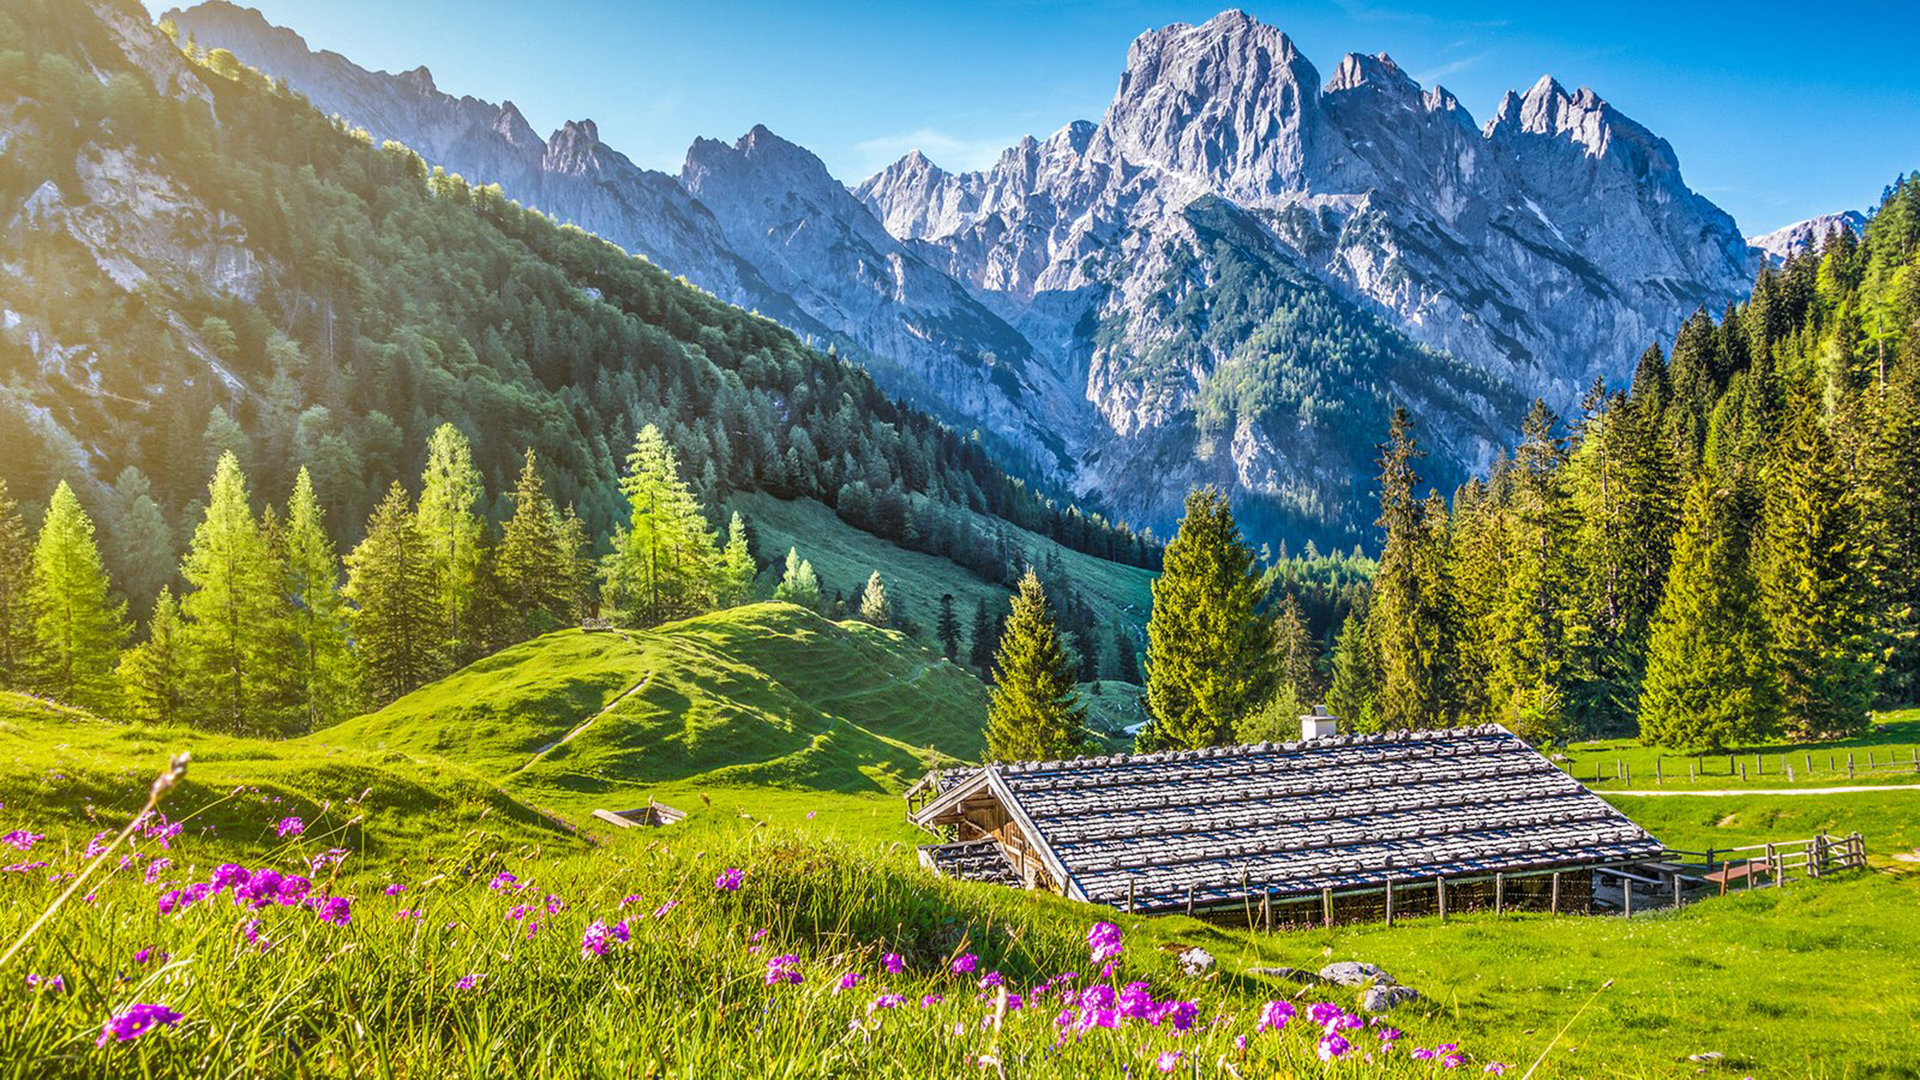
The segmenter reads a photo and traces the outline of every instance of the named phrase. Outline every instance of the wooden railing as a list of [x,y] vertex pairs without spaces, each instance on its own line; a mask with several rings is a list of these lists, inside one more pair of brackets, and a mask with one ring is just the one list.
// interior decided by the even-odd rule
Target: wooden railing
[[[1690,756],[1674,761],[1656,756],[1651,781],[1657,786],[1680,778],[1680,762],[1684,762],[1687,779],[1692,783],[1715,775],[1745,781],[1754,778],[1773,776],[1792,782],[1802,779],[1845,777],[1851,779],[1884,771],[1920,775],[1920,747],[1912,747],[1905,754],[1891,748],[1883,761],[1875,749],[1866,750],[1866,760],[1860,761],[1856,751],[1846,750],[1844,760],[1837,751],[1764,754],[1738,754]],[[1598,784],[1618,781],[1630,785],[1634,779],[1632,763],[1616,756],[1609,771],[1605,760],[1594,760],[1589,778],[1575,762],[1564,763],[1568,774],[1584,782]],[[1726,759],[1724,772],[1717,768],[1722,756]],[[1674,765],[1673,773],[1667,771],[1667,765]]]

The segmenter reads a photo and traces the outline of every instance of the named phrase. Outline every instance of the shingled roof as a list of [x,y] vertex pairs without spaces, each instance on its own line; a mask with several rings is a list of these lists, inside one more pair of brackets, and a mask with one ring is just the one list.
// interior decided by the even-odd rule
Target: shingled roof
[[987,766],[937,780],[941,792],[911,816],[927,828],[957,822],[967,806],[991,797],[1019,827],[1071,897],[1119,906],[1131,901],[1142,912],[1185,906],[1190,888],[1197,907],[1240,901],[1250,893],[1281,897],[1426,879],[1625,862],[1653,857],[1663,849],[1652,837],[1506,729],[1491,725],[1447,730],[1348,735],[1301,742]]

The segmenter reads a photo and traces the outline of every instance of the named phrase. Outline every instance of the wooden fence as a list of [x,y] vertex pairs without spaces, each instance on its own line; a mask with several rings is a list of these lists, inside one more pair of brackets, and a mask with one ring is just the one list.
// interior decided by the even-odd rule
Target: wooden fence
[[[1858,759],[1858,751],[1847,751],[1843,760],[1838,751],[1740,755],[1727,753],[1725,771],[1717,770],[1721,755],[1682,758],[1689,782],[1716,775],[1745,781],[1752,777],[1779,776],[1788,782],[1820,776],[1852,779],[1885,771],[1920,775],[1920,747],[1913,747],[1904,755],[1897,750],[1888,750],[1883,761],[1878,750],[1867,749],[1865,762]],[[1575,762],[1566,762],[1566,771],[1577,779],[1597,784],[1611,781],[1634,782],[1632,763],[1620,758],[1613,759],[1610,776],[1606,761],[1595,761],[1590,781]],[[1660,786],[1670,777],[1677,780],[1681,774],[1677,763],[1656,756],[1651,780]],[[1666,770],[1669,764],[1676,765],[1670,775]]]
[[1781,841],[1728,848],[1710,848],[1703,852],[1669,849],[1668,854],[1697,859],[1704,870],[1700,880],[1717,887],[1722,896],[1738,881],[1746,889],[1756,888],[1761,878],[1768,878],[1767,887],[1785,887],[1796,870],[1807,879],[1817,879],[1839,872],[1867,867],[1865,843],[1859,832],[1843,837],[1821,834],[1802,840]]

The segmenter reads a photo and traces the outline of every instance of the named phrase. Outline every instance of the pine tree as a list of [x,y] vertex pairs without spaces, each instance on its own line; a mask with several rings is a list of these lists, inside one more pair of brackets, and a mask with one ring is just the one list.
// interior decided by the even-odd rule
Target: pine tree
[[604,607],[624,625],[645,626],[710,610],[719,555],[714,540],[690,487],[680,478],[677,457],[658,429],[649,423],[638,434],[621,487],[630,508],[628,524],[614,536],[614,550],[605,563]]
[[784,573],[773,594],[774,601],[792,603],[819,612],[822,597],[820,583],[810,563],[800,558],[796,548],[790,548],[785,564]]
[[120,648],[127,635],[124,601],[116,602],[95,541],[94,526],[65,480],[54,491],[35,547],[29,604],[33,623],[36,684],[43,693],[70,704],[98,712],[109,712],[114,707],[117,688],[113,676]]
[[987,600],[982,598],[977,605],[973,620],[968,659],[969,665],[985,677],[989,677],[994,655],[998,648],[998,626]]
[[1777,694],[1770,666],[1767,627],[1750,564],[1750,548],[1741,503],[1749,500],[1736,480],[1703,473],[1688,491],[1664,597],[1651,624],[1649,649],[1638,712],[1640,736],[1643,742],[1686,749],[1713,750],[1752,744],[1771,735],[1778,720]]
[[163,724],[182,723],[189,717],[189,683],[184,644],[184,632],[171,589],[163,587],[157,596],[145,639],[122,655],[117,671],[124,714],[129,721]]
[[1377,522],[1387,533],[1378,565],[1368,619],[1368,637],[1378,657],[1379,682],[1375,699],[1378,722],[1388,730],[1444,727],[1452,710],[1447,681],[1454,650],[1454,625],[1446,571],[1447,527],[1445,507],[1433,499],[1422,500],[1415,493],[1420,480],[1414,466],[1420,456],[1405,408],[1396,408],[1380,462],[1381,514]]
[[1867,727],[1875,675],[1871,650],[1871,578],[1857,492],[1836,458],[1833,443],[1809,409],[1802,409],[1768,464],[1759,581],[1768,615],[1783,721],[1789,734],[1802,738],[1827,738],[1859,733]]
[[961,638],[961,629],[955,608],[955,598],[950,592],[941,596],[936,625],[936,636],[942,646],[945,657],[950,661],[957,661]]
[[1038,578],[1030,568],[1019,584],[995,660],[997,677],[991,692],[985,731],[989,758],[1000,761],[1055,760],[1079,753],[1086,743],[1085,710],[1077,697],[1073,666],[1062,645],[1052,611]]
[[284,658],[275,654],[274,643],[286,615],[281,568],[276,565],[264,534],[252,513],[244,476],[237,457],[230,452],[220,455],[209,489],[208,505],[182,562],[181,573],[191,588],[180,600],[185,658],[193,685],[193,712],[196,723],[234,732],[271,730],[279,725],[270,712]]
[[1177,533],[1166,547],[1162,575],[1153,582],[1145,700],[1158,739],[1171,746],[1200,747],[1230,742],[1237,721],[1266,699],[1270,682],[1270,629],[1254,612],[1262,591],[1254,553],[1241,536],[1226,497],[1211,487],[1190,492]]
[[567,524],[548,497],[533,449],[526,449],[523,466],[513,494],[514,510],[504,529],[492,563],[495,593],[501,609],[495,620],[502,645],[516,643],[573,623],[576,618],[578,545],[569,534]]
[[1569,679],[1569,630],[1566,613],[1573,607],[1572,569],[1569,558],[1579,522],[1565,486],[1566,449],[1555,429],[1557,418],[1538,400],[1523,423],[1523,441],[1515,455],[1509,525],[1511,536],[1503,591],[1493,611],[1492,662],[1489,669],[1488,696],[1493,716],[1515,733],[1539,745],[1565,735],[1564,697]]
[[352,624],[367,693],[377,708],[428,682],[443,665],[443,614],[434,571],[434,553],[419,529],[404,488],[396,481],[370,519],[365,539],[346,558],[348,578],[345,594],[356,606]]
[[299,728],[311,732],[351,715],[360,683],[350,648],[349,616],[340,591],[340,563],[324,525],[324,517],[306,467],[298,470],[288,505],[285,546],[286,581],[291,604],[289,638],[290,679]]
[[4,478],[0,478],[0,689],[24,689],[31,686],[35,620],[30,601],[33,578],[34,539],[17,503],[11,496]]
[[878,627],[891,627],[893,623],[893,614],[881,576],[876,568],[871,574],[864,588],[858,610],[861,620]]
[[480,650],[474,615],[485,537],[485,523],[475,510],[485,497],[483,482],[472,460],[471,446],[466,436],[451,424],[442,424],[430,437],[417,514],[418,527],[431,552],[433,577],[444,645],[438,654],[445,671],[476,658]]
[[716,590],[720,607],[732,607],[752,602],[757,568],[748,540],[745,519],[736,511],[730,519],[727,541],[720,557],[718,586]]

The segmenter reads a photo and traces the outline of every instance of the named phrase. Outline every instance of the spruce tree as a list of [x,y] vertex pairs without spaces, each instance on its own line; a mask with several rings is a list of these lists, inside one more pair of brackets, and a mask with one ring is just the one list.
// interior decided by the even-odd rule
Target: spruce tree
[[297,725],[305,731],[317,730],[352,714],[360,684],[350,646],[349,614],[340,592],[340,563],[325,527],[324,516],[306,467],[298,471],[288,504],[285,537],[286,582],[291,604],[288,641],[292,648],[288,657]]
[[1420,456],[1405,408],[1396,408],[1380,462],[1380,525],[1386,533],[1368,616],[1368,636],[1378,657],[1379,682],[1375,702],[1379,725],[1390,730],[1444,727],[1452,713],[1448,682],[1454,650],[1454,624],[1446,570],[1447,526],[1445,507],[1433,499],[1422,499],[1416,494],[1420,480],[1415,465]]
[[578,550],[564,520],[548,497],[534,451],[528,447],[513,495],[514,511],[505,526],[492,563],[494,590],[501,609],[496,619],[501,644],[513,644],[567,625],[575,621],[578,594],[574,568]]
[[893,612],[879,571],[875,569],[870,575],[862,594],[858,610],[859,618],[872,625],[885,628],[893,626]]
[[821,605],[821,585],[810,563],[800,557],[796,548],[790,548],[783,575],[772,594],[775,601],[791,603],[819,612]]
[[1377,655],[1368,637],[1366,614],[1361,609],[1349,613],[1337,637],[1332,660],[1333,675],[1327,696],[1327,705],[1347,729],[1378,730],[1378,698],[1380,679]]
[[1115,626],[1113,634],[1113,677],[1118,681],[1139,685],[1143,682],[1139,666],[1136,644],[1130,633],[1123,627]]
[[25,689],[31,686],[35,625],[30,599],[32,590],[34,542],[32,534],[17,502],[12,498],[4,478],[0,478],[0,689]]
[[1688,490],[1665,595],[1651,623],[1649,649],[1638,711],[1640,739],[1647,743],[1694,750],[1714,750],[1752,744],[1772,735],[1778,720],[1777,693],[1770,666],[1767,628],[1750,562],[1750,543],[1741,503],[1749,499],[1734,476],[1724,479],[1704,472]]
[[1063,648],[1050,605],[1037,576],[1029,569],[1019,584],[995,660],[997,675],[990,697],[985,732],[989,759],[1000,761],[1055,760],[1079,753],[1086,743],[1085,710],[1077,696],[1072,662]]
[[626,526],[615,533],[613,553],[606,558],[603,607],[624,625],[646,626],[711,610],[719,552],[692,490],[680,477],[677,456],[660,431],[649,423],[638,434],[620,487],[631,511]]
[[754,597],[754,583],[757,573],[757,567],[748,540],[745,519],[736,511],[730,518],[727,540],[719,561],[717,594],[720,607],[731,607],[751,603]]
[[186,661],[183,628],[171,589],[163,586],[156,598],[146,638],[122,655],[117,671],[124,716],[130,721],[160,724],[184,723],[192,713],[189,707],[190,688]]
[[1202,747],[1230,742],[1236,722],[1266,699],[1270,680],[1270,628],[1255,614],[1262,590],[1254,552],[1242,537],[1226,497],[1210,486],[1190,493],[1176,534],[1166,547],[1162,575],[1152,583],[1145,702],[1158,739],[1170,747]]
[[1280,601],[1273,619],[1273,679],[1276,686],[1290,687],[1297,702],[1317,701],[1323,692],[1318,666],[1318,648],[1309,628],[1305,612],[1297,596],[1288,591]]
[[950,661],[957,661],[961,638],[961,629],[955,608],[955,598],[950,592],[941,596],[936,625],[936,638],[940,641],[945,657]]
[[994,655],[998,647],[998,626],[987,600],[983,598],[977,604],[973,620],[968,659],[969,665],[984,677],[989,677]]
[[1876,674],[1871,649],[1871,574],[1857,491],[1837,460],[1833,443],[1809,408],[1802,408],[1765,470],[1764,532],[1759,577],[1770,630],[1783,722],[1789,734],[1801,738],[1828,738],[1856,734],[1866,729]]
[[485,523],[475,509],[486,498],[481,477],[473,463],[471,446],[466,436],[451,424],[443,424],[431,434],[416,517],[420,533],[429,545],[443,644],[439,654],[446,670],[476,658],[480,649],[474,614],[485,539]]
[[345,595],[356,606],[352,624],[367,695],[377,708],[429,681],[444,664],[443,609],[435,575],[434,552],[419,529],[405,490],[396,480],[369,520],[366,537],[346,558],[348,578]]
[[54,491],[35,546],[29,604],[34,633],[35,681],[41,692],[66,703],[97,712],[110,712],[116,703],[117,688],[113,676],[121,646],[127,635],[124,601],[116,601],[95,540],[94,526],[66,481],[61,481]]
[[1558,419],[1538,400],[1523,423],[1523,440],[1515,455],[1509,523],[1511,534],[1503,591],[1493,611],[1492,662],[1489,667],[1488,696],[1493,717],[1510,730],[1538,745],[1565,735],[1564,698],[1570,678],[1568,613],[1574,606],[1573,574],[1570,557],[1578,526],[1577,511],[1565,488],[1566,449],[1555,429]]
[[270,712],[286,658],[275,654],[274,642],[287,614],[281,568],[275,564],[268,542],[251,510],[245,479],[237,457],[229,451],[220,456],[209,488],[208,503],[182,563],[181,573],[190,587],[178,605],[184,620],[183,649],[193,685],[192,703],[195,722],[230,732],[265,731],[279,726]]

